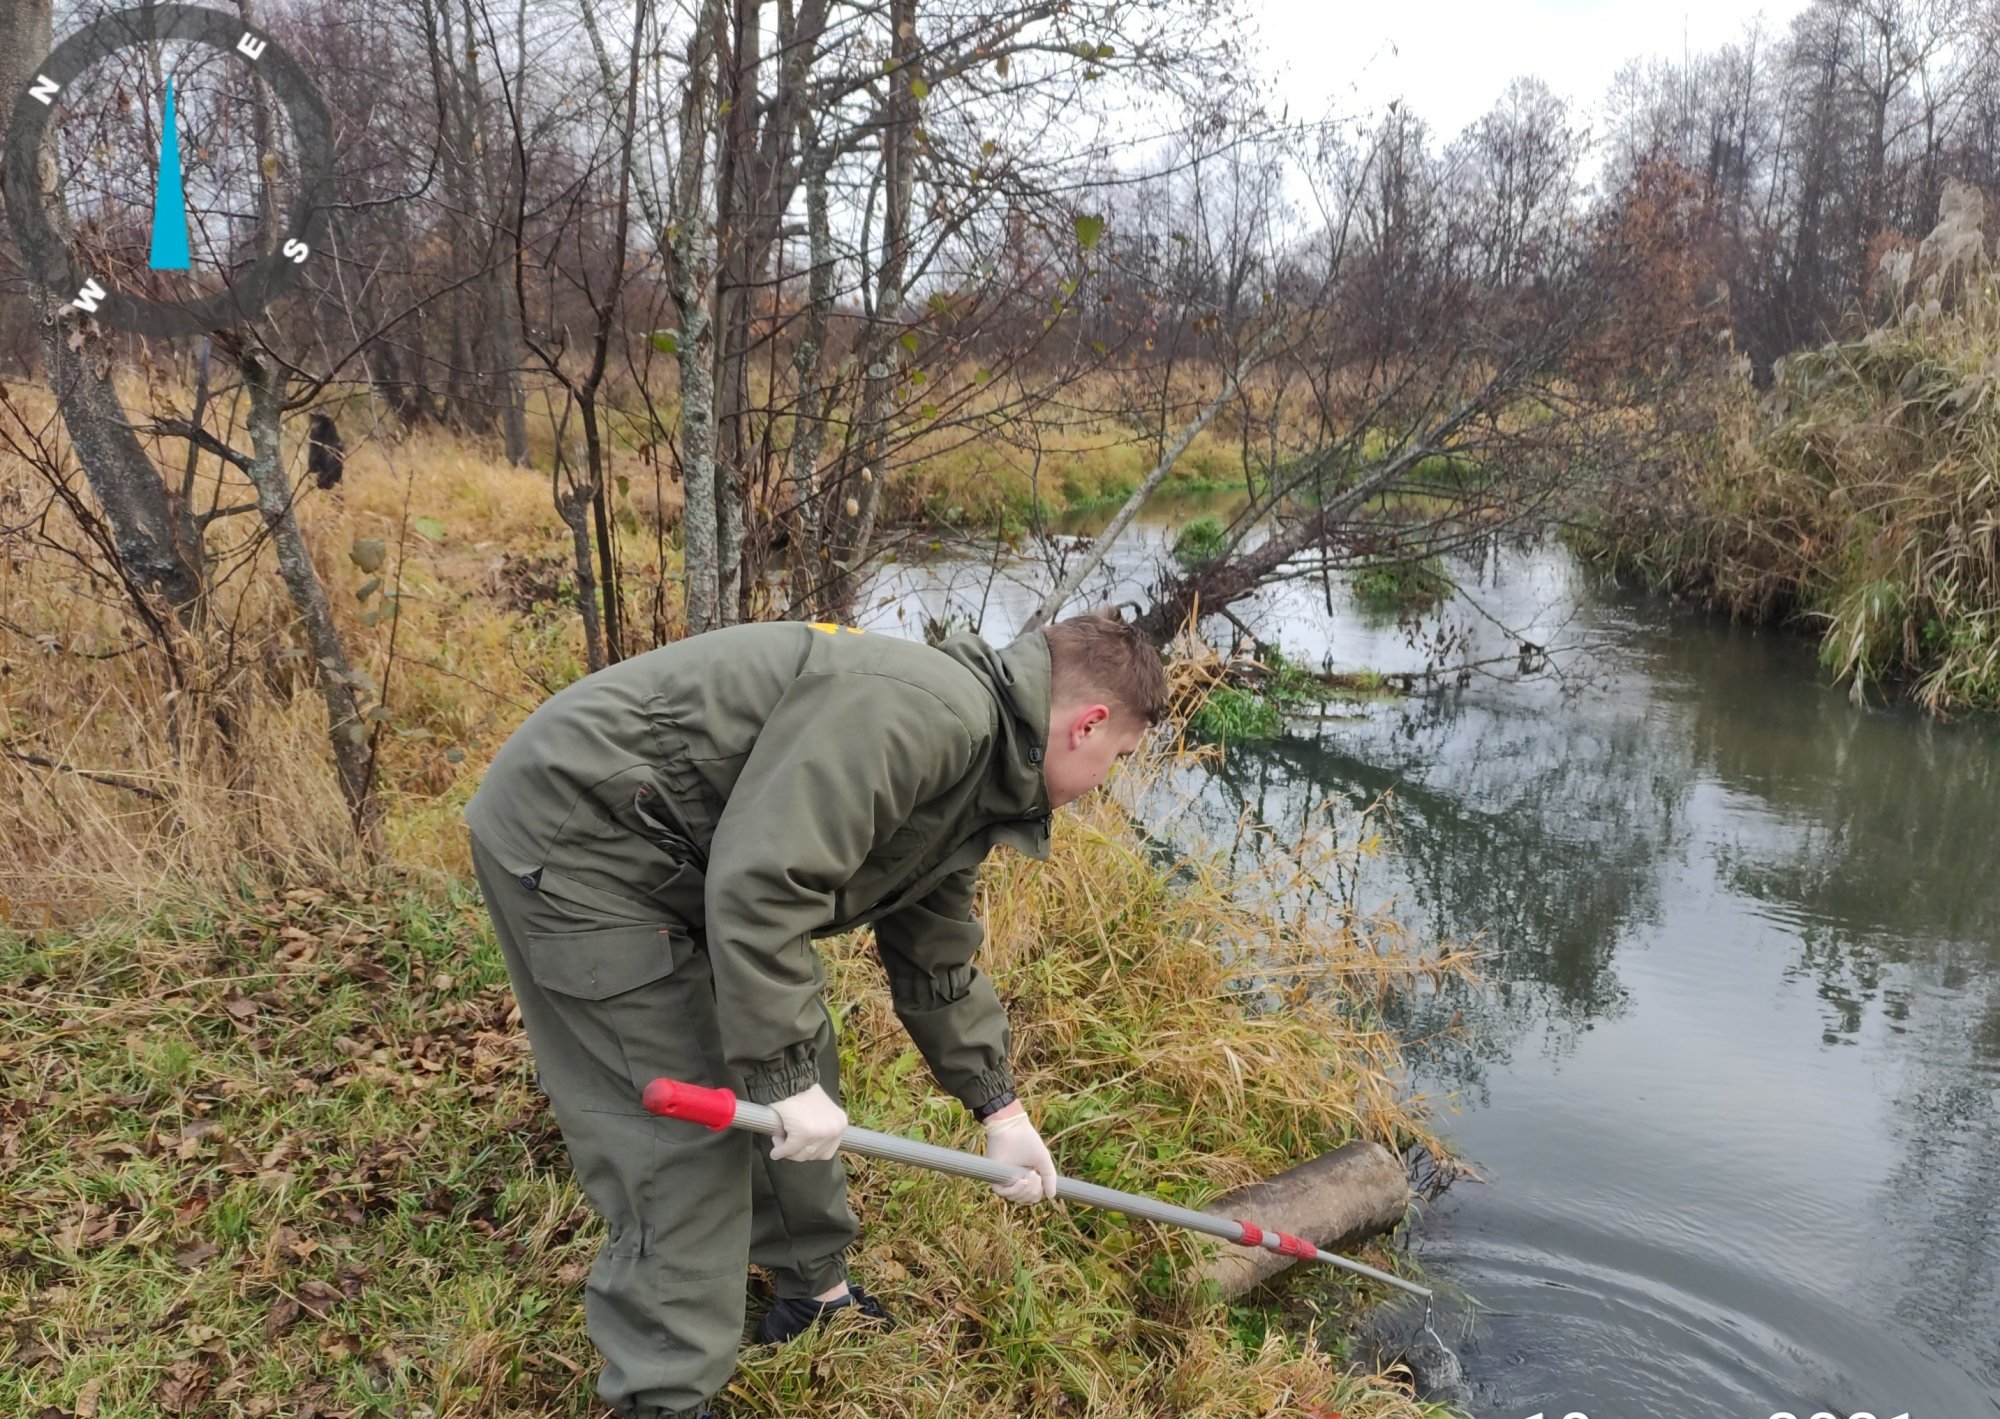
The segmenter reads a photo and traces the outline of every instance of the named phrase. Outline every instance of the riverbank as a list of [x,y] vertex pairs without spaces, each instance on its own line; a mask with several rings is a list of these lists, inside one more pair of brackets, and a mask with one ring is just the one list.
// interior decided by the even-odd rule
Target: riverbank
[[1631,578],[1750,622],[1792,624],[1819,638],[1821,664],[1851,687],[1855,699],[1905,692],[1936,716],[2000,708],[2000,370],[2000,287],[1987,269],[1935,274],[1864,336],[1797,353],[1780,361],[1769,392],[1756,391],[1745,377],[1722,381],[1706,393],[1706,426],[1655,479],[1624,482],[1590,512],[1573,545],[1587,558]]
[[[466,885],[398,886],[386,880],[345,893],[312,888],[191,897],[130,920],[0,937],[0,1058],[10,1085],[0,1128],[5,1169],[0,1304],[16,1321],[0,1409],[66,1415],[240,1414],[590,1415],[594,1357],[582,1329],[581,1284],[598,1235],[543,1108],[483,913]],[[1360,1136],[1397,1148],[1434,1141],[1400,1093],[1398,1047],[1376,1023],[1379,1000],[1419,975],[1460,967],[1380,952],[1365,922],[1283,923],[1254,904],[1258,889],[1188,862],[1172,886],[1113,803],[1062,815],[1048,866],[1004,856],[984,882],[989,966],[1015,1025],[1017,1073],[1064,1172],[1193,1203]],[[1008,1210],[978,1186],[862,1161],[853,1168],[863,1239],[854,1269],[907,1323],[887,1336],[843,1327],[781,1351],[748,1349],[721,1411],[727,1415],[1345,1415],[1349,1419],[1411,1419],[1428,1411],[1381,1379],[1358,1377],[1263,1310],[1188,1298],[1184,1281],[1202,1243],[1103,1213]],[[846,937],[827,951],[851,1114],[863,1124],[966,1147],[977,1130],[933,1085],[895,1020],[864,941]],[[1282,1009],[1253,1010],[1226,957],[1251,943]],[[1279,857],[1265,871],[1310,870]]]

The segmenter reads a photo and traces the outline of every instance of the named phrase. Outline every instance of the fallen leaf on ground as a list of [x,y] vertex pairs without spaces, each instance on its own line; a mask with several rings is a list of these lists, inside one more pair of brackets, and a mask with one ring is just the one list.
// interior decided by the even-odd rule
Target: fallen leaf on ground
[[212,1326],[198,1324],[187,1328],[183,1335],[183,1339],[198,1351],[218,1351],[226,1348],[223,1332]]
[[305,1282],[298,1289],[297,1298],[301,1305],[317,1319],[324,1319],[332,1307],[343,1299],[341,1292],[324,1281],[313,1279]]
[[263,1331],[267,1338],[275,1339],[282,1335],[296,1323],[301,1311],[300,1303],[292,1297],[281,1294],[273,1300],[263,1324]]
[[199,1410],[209,1388],[210,1372],[207,1361],[191,1359],[174,1364],[156,1389],[156,1397],[163,1408],[172,1413],[191,1413]]
[[174,1149],[175,1155],[182,1160],[190,1160],[198,1155],[202,1142],[211,1138],[221,1138],[224,1133],[223,1126],[212,1120],[198,1120],[185,1126],[181,1131],[179,1142]]
[[342,960],[342,967],[348,974],[361,981],[379,984],[389,981],[389,972],[379,963],[351,954]]

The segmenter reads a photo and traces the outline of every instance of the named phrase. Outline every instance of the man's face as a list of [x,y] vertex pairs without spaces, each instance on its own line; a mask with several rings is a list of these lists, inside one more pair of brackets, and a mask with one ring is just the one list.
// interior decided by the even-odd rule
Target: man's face
[[1051,708],[1049,740],[1044,755],[1044,773],[1052,807],[1062,807],[1104,783],[1115,760],[1135,752],[1145,737],[1146,725],[1126,722],[1126,716],[1115,715],[1105,703],[1087,703]]

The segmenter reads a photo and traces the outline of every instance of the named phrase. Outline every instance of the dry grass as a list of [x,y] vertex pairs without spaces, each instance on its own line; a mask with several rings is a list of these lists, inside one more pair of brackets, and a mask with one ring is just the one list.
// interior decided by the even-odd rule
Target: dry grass
[[[35,534],[10,536],[0,567],[1,798],[20,811],[0,816],[0,921],[86,916],[100,906],[223,879],[241,866],[295,880],[333,881],[350,866],[351,840],[330,773],[299,771],[327,763],[321,702],[255,514],[225,519],[209,529],[208,554],[217,579],[212,644],[187,651],[194,682],[176,690],[159,656],[138,643],[131,616],[96,555],[29,467],[0,452],[0,511]],[[303,447],[292,449],[301,519],[354,664],[385,690],[391,718],[378,739],[376,782],[387,805],[391,855],[406,866],[465,871],[457,814],[488,755],[534,704],[584,670],[567,533],[554,512],[547,478],[431,428],[408,433],[357,403],[342,415],[350,449],[344,485],[324,494],[303,479]],[[892,516],[956,508],[970,524],[1019,517],[1038,495],[1051,514],[1073,503],[1124,495],[1150,465],[1150,447],[1103,411],[1119,401],[1107,381],[1083,382],[1029,431],[971,441],[950,430],[895,476],[886,511]],[[614,474],[626,477],[633,516],[619,540],[630,606],[660,605],[669,626],[679,619],[678,552],[654,535],[659,517],[678,518],[678,495],[618,432],[610,441]],[[1242,478],[1240,451],[1211,428],[1181,462],[1181,486]],[[197,505],[250,503],[250,490],[236,470],[204,456]],[[370,578],[348,554],[366,539],[386,544],[383,589],[398,593],[390,616],[381,597],[355,599]],[[54,443],[59,426],[45,391],[13,387],[8,400],[36,435]],[[1201,398],[1203,373],[1190,367],[1174,383],[1175,407]],[[156,370],[154,388],[136,381],[123,392],[134,410],[166,391]],[[986,408],[1020,395],[996,383],[980,395]],[[538,395],[530,428],[545,430],[548,410]],[[227,737],[214,727],[219,705],[234,715]]]
[[[184,657],[203,678],[177,692],[161,657],[136,641],[126,607],[85,569],[98,561],[61,513],[41,517],[45,541],[16,540],[0,569],[0,703],[7,724],[0,783],[19,812],[0,815],[0,904],[15,921],[86,914],[102,905],[224,880],[241,864],[293,879],[330,880],[349,866],[352,838],[330,774],[322,706],[254,516],[229,519],[211,528],[208,551],[218,574],[213,643]],[[351,451],[346,482],[335,492],[304,491],[299,512],[354,664],[386,688],[391,717],[379,739],[378,783],[388,807],[392,856],[407,865],[463,869],[456,814],[490,752],[541,697],[582,673],[582,641],[567,593],[566,535],[552,510],[546,477],[473,454],[436,432],[422,432],[399,443],[368,440]],[[393,617],[354,594],[369,579],[348,554],[364,538],[386,543],[385,588],[398,593]],[[19,461],[0,455],[0,505],[40,512],[48,491]],[[640,545],[627,546],[635,586],[659,582],[661,570]],[[224,503],[250,500],[233,472],[221,482]],[[232,744],[225,746],[214,715],[221,704],[233,715]]]
[[1706,429],[1687,440],[1676,468],[1651,485],[1615,487],[1579,546],[1608,563],[1747,620],[1796,620],[1821,638],[1821,660],[1862,700],[1871,688],[1904,687],[1933,714],[2000,708],[2000,359],[2000,281],[1982,258],[1965,270],[1934,275],[1880,327],[1782,360],[1771,391],[1760,396],[1744,378],[1721,381],[1710,392]]

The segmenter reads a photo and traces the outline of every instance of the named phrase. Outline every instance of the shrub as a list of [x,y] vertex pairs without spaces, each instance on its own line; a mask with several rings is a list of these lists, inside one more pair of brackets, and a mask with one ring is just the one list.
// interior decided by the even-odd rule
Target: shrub
[[1184,571],[1192,572],[1214,560],[1223,550],[1225,531],[1220,519],[1210,514],[1193,519],[1183,526],[1175,538],[1172,549],[1173,555]]

